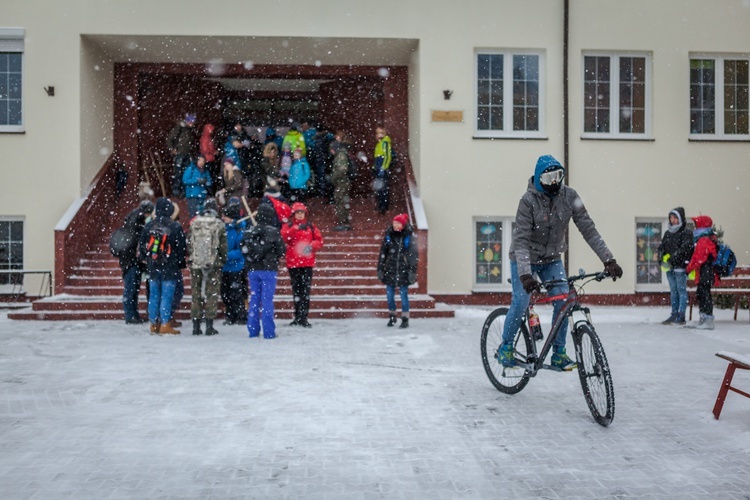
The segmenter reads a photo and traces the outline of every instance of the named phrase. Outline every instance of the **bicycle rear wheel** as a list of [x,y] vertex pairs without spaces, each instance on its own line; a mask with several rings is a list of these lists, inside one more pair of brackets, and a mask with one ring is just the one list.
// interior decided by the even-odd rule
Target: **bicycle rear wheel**
[[578,372],[584,396],[590,411],[596,422],[603,426],[608,426],[614,418],[615,405],[614,392],[610,369],[601,342],[592,325],[584,322],[576,326],[573,337],[576,353]]
[[[484,369],[490,381],[499,391],[509,394],[519,393],[529,382],[529,374],[524,368],[520,367],[505,368],[496,358],[497,351],[502,343],[503,331],[507,314],[509,308],[498,308],[491,312],[483,325],[481,337],[481,353]],[[532,350],[532,341],[525,324],[522,323],[514,338],[515,356],[517,361],[526,362],[529,354]]]

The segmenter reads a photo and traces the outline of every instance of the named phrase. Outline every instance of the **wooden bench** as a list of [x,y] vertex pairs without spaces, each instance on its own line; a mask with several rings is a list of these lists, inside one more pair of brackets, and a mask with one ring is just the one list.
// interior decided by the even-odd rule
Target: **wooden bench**
[[[722,278],[719,285],[712,287],[712,295],[729,295],[734,297],[734,320],[737,321],[738,312],[742,298],[747,298],[750,304],[750,276],[742,275],[737,275],[736,274],[730,277]],[[689,315],[688,320],[692,320],[692,312],[694,303],[697,301],[696,294],[696,288],[691,280],[688,284],[689,310]]]
[[730,390],[750,399],[750,394],[732,386],[731,383],[736,369],[750,370],[750,355],[741,355],[724,351],[716,353],[716,356],[729,361],[729,365],[725,374],[713,411],[713,416],[718,420],[723,407],[726,396]]

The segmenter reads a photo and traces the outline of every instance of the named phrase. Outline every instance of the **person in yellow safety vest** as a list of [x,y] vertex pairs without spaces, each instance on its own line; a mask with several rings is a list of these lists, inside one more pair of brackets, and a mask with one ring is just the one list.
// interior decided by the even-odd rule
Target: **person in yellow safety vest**
[[389,201],[389,182],[390,168],[392,160],[392,152],[391,139],[387,134],[387,130],[382,126],[378,126],[375,131],[377,143],[375,147],[374,155],[373,176],[373,189],[376,193],[377,209],[380,214],[384,214],[388,209]]

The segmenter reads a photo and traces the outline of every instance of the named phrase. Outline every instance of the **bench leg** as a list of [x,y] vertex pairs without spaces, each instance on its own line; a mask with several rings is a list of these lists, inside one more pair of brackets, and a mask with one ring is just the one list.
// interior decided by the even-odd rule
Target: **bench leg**
[[692,294],[689,294],[689,314],[688,321],[692,321],[693,300],[693,298]]
[[734,310],[734,321],[736,321],[737,320],[738,310],[741,299],[741,295],[735,295]]
[[717,398],[715,405],[713,409],[713,413],[714,417],[718,420],[724,404],[726,396],[731,385],[732,380],[736,369],[736,365],[730,362],[726,372],[719,392]]

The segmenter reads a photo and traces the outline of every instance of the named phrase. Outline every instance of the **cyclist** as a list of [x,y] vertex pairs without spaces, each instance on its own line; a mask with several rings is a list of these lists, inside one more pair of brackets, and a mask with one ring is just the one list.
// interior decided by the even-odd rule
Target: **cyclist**
[[[552,155],[545,155],[538,158],[534,175],[529,181],[527,191],[519,202],[509,255],[512,287],[512,298],[504,326],[503,341],[498,350],[497,359],[506,367],[514,367],[513,341],[523,319],[523,315],[529,304],[531,292],[540,291],[540,284],[531,274],[536,274],[543,281],[564,280],[547,291],[551,295],[567,294],[568,288],[564,266],[560,255],[567,250],[566,231],[571,217],[589,245],[604,264],[605,270],[615,279],[621,277],[623,273],[595,226],[580,198],[575,190],[563,184],[565,169]],[[552,366],[568,372],[576,367],[575,362],[567,356],[565,348],[567,331],[567,324],[563,324],[553,342]],[[564,300],[553,301],[554,321],[564,304]]]

